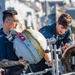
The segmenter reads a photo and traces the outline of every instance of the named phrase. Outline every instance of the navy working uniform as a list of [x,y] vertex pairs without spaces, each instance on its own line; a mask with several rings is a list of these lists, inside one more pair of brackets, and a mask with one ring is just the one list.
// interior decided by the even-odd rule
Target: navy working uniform
[[[18,57],[16,56],[14,48],[13,48],[13,43],[8,41],[8,39],[6,38],[6,34],[4,34],[3,29],[0,29],[0,61],[4,59],[7,59],[12,61],[16,61],[19,60]],[[21,69],[21,67],[23,67],[21,64],[20,66],[15,66],[10,68],[9,70],[12,72],[14,70],[14,71],[17,71]],[[13,73],[9,75],[14,75]],[[16,72],[15,72],[16,73]],[[16,75],[16,74],[15,75]]]
[[64,43],[62,44],[68,43],[72,44],[71,33],[72,35],[71,28],[68,28],[68,29],[64,34],[60,35],[59,36],[56,32],[56,24],[54,23],[50,26],[46,26],[40,29],[39,31],[43,34],[46,39],[49,38],[53,37],[53,35],[56,39],[57,40],[55,44],[57,45],[57,49],[58,48],[60,47],[62,42]]
[[[60,47],[62,42],[65,44],[65,43],[69,43],[72,44],[71,33],[72,33],[70,28],[62,35],[57,35],[56,30],[56,24],[55,23],[50,26],[46,26],[40,29],[39,31],[43,34],[46,39],[49,38],[53,37],[54,36],[57,40],[55,44],[56,44],[57,48],[59,48]],[[49,67],[45,64],[45,59],[43,58],[36,66],[36,70],[38,71],[43,70]],[[47,73],[46,75],[48,75]]]

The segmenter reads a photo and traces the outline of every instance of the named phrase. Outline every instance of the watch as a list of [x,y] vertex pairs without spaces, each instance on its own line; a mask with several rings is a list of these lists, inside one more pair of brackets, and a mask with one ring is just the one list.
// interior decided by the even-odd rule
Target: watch
[[52,52],[49,50],[45,50],[45,54],[46,53]]

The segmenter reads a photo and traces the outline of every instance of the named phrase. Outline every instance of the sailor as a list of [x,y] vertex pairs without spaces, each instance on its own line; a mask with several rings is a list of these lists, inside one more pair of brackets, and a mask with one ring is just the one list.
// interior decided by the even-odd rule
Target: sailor
[[[61,46],[63,42],[62,51],[64,52],[71,44],[72,46],[73,41],[72,43],[71,33],[72,35],[71,28],[70,28],[72,24],[72,17],[67,13],[63,13],[63,15],[62,13],[58,19],[59,20],[55,22],[57,23],[54,23],[51,25],[50,26],[48,25],[44,27],[39,30],[44,36],[47,40],[48,40],[53,37],[56,39],[55,45],[57,46],[57,49],[61,47],[59,46]],[[46,59],[42,59],[36,66],[36,69],[34,70],[38,71],[43,70],[49,67],[45,64],[45,60]],[[46,60],[50,65],[51,66],[50,62],[51,64],[51,60],[49,59],[47,60]],[[45,73],[47,74],[43,74],[46,75],[50,75],[50,73]],[[48,51],[48,49],[45,53],[45,54],[50,52]]]
[[[20,75],[20,74],[24,68],[24,66],[25,66],[27,62],[25,60],[21,59],[20,59],[16,56],[15,51],[13,47],[13,43],[9,41],[6,37],[9,33],[10,35],[10,30],[12,29],[16,29],[16,28],[18,24],[18,14],[16,10],[6,10],[4,11],[3,12],[3,19],[2,17],[3,21],[3,28],[0,29],[0,67],[4,69],[5,71],[6,69],[6,74],[4,75]],[[11,66],[13,67],[10,67]]]

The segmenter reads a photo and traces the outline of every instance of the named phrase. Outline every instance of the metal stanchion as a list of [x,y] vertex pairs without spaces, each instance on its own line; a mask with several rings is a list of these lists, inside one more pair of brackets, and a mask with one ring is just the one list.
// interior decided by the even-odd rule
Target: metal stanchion
[[55,44],[54,47],[54,52],[56,65],[56,75],[59,75],[59,71],[58,60],[58,53],[56,52],[57,48]]
[[51,43],[50,45],[51,54],[52,66],[52,75],[55,75],[55,69],[54,64],[53,53],[53,47]]
[[[58,60],[59,62],[58,57],[57,48],[55,44],[57,40],[57,39],[54,38],[54,35],[53,37],[49,39],[48,43],[50,44],[51,55],[52,65],[52,75],[59,75],[59,71]],[[54,60],[53,56],[55,56],[55,58]],[[56,67],[54,66],[55,64],[56,62]],[[53,53],[54,51],[54,55]],[[55,62],[54,61],[55,59]]]

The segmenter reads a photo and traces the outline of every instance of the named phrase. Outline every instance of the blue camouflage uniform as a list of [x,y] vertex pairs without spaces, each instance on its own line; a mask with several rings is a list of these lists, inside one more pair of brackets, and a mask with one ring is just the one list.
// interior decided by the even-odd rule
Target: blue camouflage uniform
[[4,59],[14,60],[18,60],[18,58],[15,54],[15,51],[13,47],[13,43],[8,41],[8,39],[7,39],[5,34],[4,33],[2,29],[0,29],[0,61]]
[[[15,51],[13,47],[13,43],[8,41],[7,37],[6,39],[6,34],[4,34],[3,29],[0,29],[0,61],[4,59],[6,59],[14,61],[16,61],[20,59],[16,56]],[[20,66],[23,66],[21,65],[19,66],[10,67],[9,70],[12,71],[16,71],[22,68]],[[13,73],[12,75],[14,75]],[[9,75],[10,75],[10,74],[9,73]],[[16,75],[16,74],[15,73],[15,75]]]
[[55,23],[50,26],[46,26],[40,29],[39,31],[43,34],[46,39],[49,38],[53,37],[53,35],[56,39],[57,40],[55,44],[56,44],[57,48],[59,48],[60,47],[62,42],[64,43],[62,44],[68,43],[72,44],[71,34],[72,34],[71,28],[67,28],[69,29],[62,35],[57,35],[56,30],[56,24]]
[[[63,35],[57,35],[56,32],[56,24],[54,22],[52,25],[48,26],[46,26],[40,29],[39,31],[43,34],[46,39],[49,38],[53,37],[54,36],[57,40],[55,44],[56,44],[57,48],[60,48],[62,41],[65,45],[65,43],[69,43],[72,44],[71,34],[72,34],[70,27]],[[45,59],[44,58],[36,65],[36,69],[34,70],[38,71],[43,70],[49,67],[45,64]],[[49,74],[44,74],[47,75],[51,75]]]

